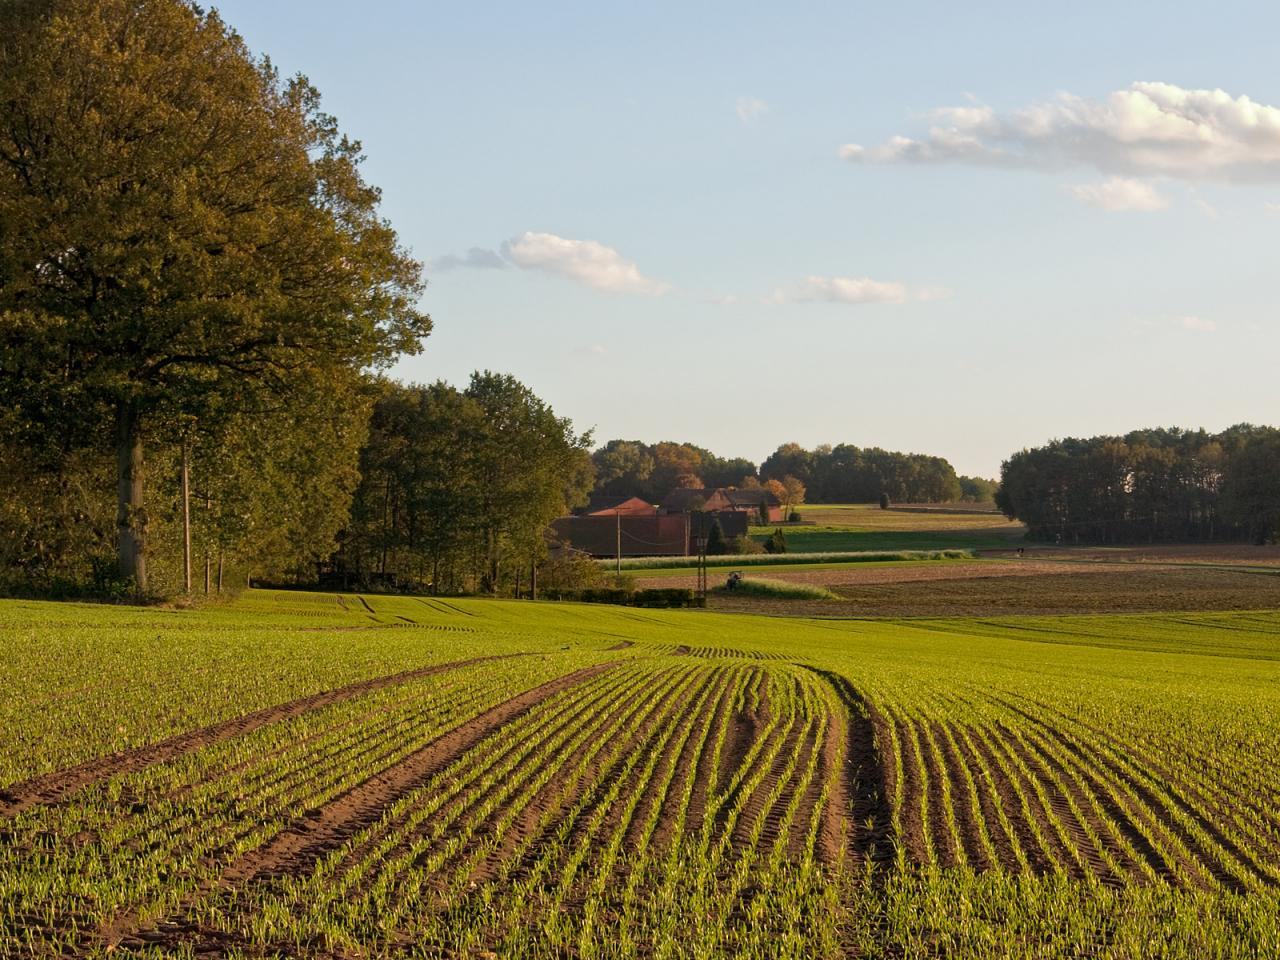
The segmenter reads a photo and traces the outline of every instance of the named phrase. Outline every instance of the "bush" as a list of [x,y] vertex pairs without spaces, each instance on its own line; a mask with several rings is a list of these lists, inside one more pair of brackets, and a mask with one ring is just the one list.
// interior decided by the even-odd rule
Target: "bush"
[[887,493],[881,493],[879,500],[879,505],[880,509],[889,509],[891,501]]
[[801,522],[801,515],[798,511],[792,510],[788,517],[789,522],[796,523]]
[[753,555],[765,553],[765,546],[746,534],[732,538],[729,543],[729,553],[736,556]]
[[711,555],[724,555],[730,552],[719,519],[714,519],[709,530],[706,546],[706,554]]
[[764,544],[764,551],[771,554],[782,554],[787,552],[787,545],[785,536],[781,528],[776,528],[774,532]]

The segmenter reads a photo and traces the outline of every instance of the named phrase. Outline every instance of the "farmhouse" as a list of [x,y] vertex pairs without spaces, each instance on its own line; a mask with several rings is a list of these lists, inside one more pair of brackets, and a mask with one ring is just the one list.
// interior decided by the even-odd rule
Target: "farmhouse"
[[690,554],[693,543],[690,514],[661,516],[655,512],[650,515],[632,515],[611,512],[563,517],[551,522],[551,534],[555,540],[573,550],[598,558],[653,556],[685,556]]
[[755,522],[763,505],[767,511],[767,519],[770,524],[784,521],[782,505],[776,496],[766,489],[717,488],[708,489],[682,488],[672,491],[659,506],[658,512],[663,515],[688,513],[700,510],[717,515],[726,534],[732,536],[725,524],[725,514],[744,514],[748,522]]
[[594,495],[590,499],[586,507],[574,512],[578,515],[587,516],[658,516],[658,507],[638,497],[629,497]]

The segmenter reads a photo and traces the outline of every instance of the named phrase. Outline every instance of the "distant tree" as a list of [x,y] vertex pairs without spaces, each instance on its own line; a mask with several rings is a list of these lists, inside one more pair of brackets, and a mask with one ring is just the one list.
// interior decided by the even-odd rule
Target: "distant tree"
[[757,490],[763,487],[758,477],[754,475],[749,475],[743,477],[738,486],[739,489],[746,490]]
[[881,493],[878,500],[880,509],[885,510],[889,508],[891,504],[890,496],[886,493]]
[[806,485],[796,477],[789,475],[783,478],[781,485],[784,491],[784,496],[780,498],[783,504],[786,516],[790,519],[796,507],[804,503],[806,492]]
[[[651,450],[655,465],[652,477],[655,499],[660,499],[672,490],[680,486],[682,477],[687,483],[689,478],[699,478],[702,465],[702,452],[692,445],[665,441],[654,445]],[[693,485],[698,487],[702,485],[700,478]]]
[[675,479],[675,487],[678,489],[704,489],[704,483],[696,474],[688,473],[679,474]]
[[787,542],[782,528],[776,528],[774,532],[765,543],[764,547],[766,552],[772,554],[782,554],[787,552]]
[[979,477],[959,476],[958,481],[960,488],[960,499],[966,502],[977,503],[987,503],[992,502],[997,486],[997,481]]
[[723,555],[730,552],[719,519],[713,519],[711,523],[707,538],[706,551],[708,555]]
[[321,384],[360,369],[388,364],[398,352],[415,351],[431,323],[416,307],[421,273],[378,212],[379,193],[359,176],[360,145],[343,136],[304,77],[283,81],[268,61],[255,59],[218,16],[183,0],[48,0],[0,4],[0,407],[20,411],[21,433],[33,444],[60,432],[82,447],[114,446],[117,463],[117,562],[142,591],[147,585],[146,442],[165,442],[164,425],[217,418],[231,396],[252,392],[285,404],[299,383]]
[[646,499],[658,499],[668,491],[657,491],[651,483],[656,464],[655,458],[646,445],[638,441],[613,440],[592,454],[597,478],[596,492],[610,495],[625,496],[639,496]]
[[793,442],[783,444],[761,464],[760,473],[762,478],[779,480],[788,475],[796,477],[807,483],[811,483],[815,462],[815,454]]
[[767,525],[770,521],[770,516],[767,502],[761,502],[757,509],[757,522],[761,525]]
[[1280,434],[1254,436],[1244,443],[1231,459],[1223,490],[1227,516],[1243,530],[1246,538],[1252,543],[1271,543],[1280,539]]

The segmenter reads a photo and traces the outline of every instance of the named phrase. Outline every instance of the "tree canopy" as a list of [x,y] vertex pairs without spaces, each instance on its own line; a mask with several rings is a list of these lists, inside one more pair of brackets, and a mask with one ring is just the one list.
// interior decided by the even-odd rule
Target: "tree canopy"
[[362,477],[339,559],[346,573],[359,583],[394,578],[413,581],[435,592],[493,591],[516,582],[547,554],[546,534],[550,521],[585,501],[595,475],[587,435],[577,434],[573,427],[513,377],[487,372],[474,374],[465,391],[440,382],[425,387],[382,382],[361,464]]
[[214,14],[182,0],[20,0],[0,5],[0,401],[12,439],[68,451],[113,446],[116,457],[118,561],[123,572],[145,589],[148,515],[143,483],[144,443],[175,443],[184,423],[214,431],[216,421],[284,408],[302,385],[332,383],[342,393],[362,369],[388,364],[397,353],[416,351],[431,322],[416,308],[421,272],[378,211],[379,192],[359,175],[360,145],[344,136],[305,77],[283,79]]
[[1276,539],[1280,525],[1280,431],[1242,423],[1218,434],[1178,429],[1143,429],[1118,437],[1068,438],[1016,453],[1004,463],[996,503],[1007,516],[1027,523],[1030,538],[1068,542],[1111,543],[1243,539],[1251,542]]

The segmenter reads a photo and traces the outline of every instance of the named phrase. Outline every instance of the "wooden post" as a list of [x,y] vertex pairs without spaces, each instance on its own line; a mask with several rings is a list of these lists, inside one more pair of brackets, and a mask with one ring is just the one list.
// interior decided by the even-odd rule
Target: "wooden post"
[[190,496],[189,477],[190,471],[188,442],[184,439],[181,446],[181,488],[183,519],[183,556],[184,590],[189,597],[192,592],[191,520],[190,515]]

